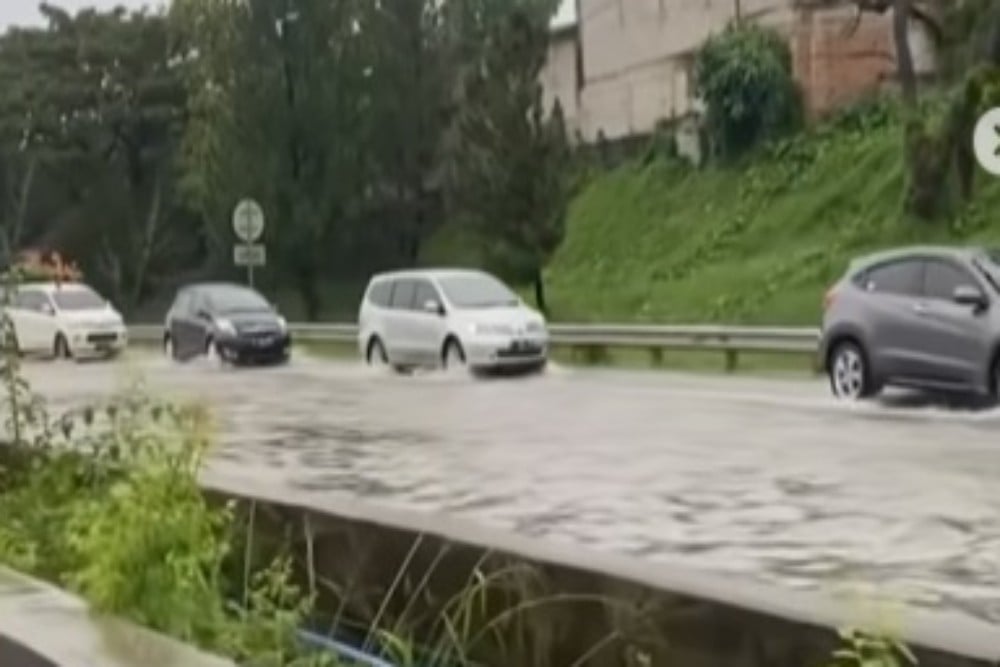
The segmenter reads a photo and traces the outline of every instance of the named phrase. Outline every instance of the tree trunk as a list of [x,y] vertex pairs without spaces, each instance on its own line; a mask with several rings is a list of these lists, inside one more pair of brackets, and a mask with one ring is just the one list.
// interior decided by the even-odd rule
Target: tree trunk
[[1000,4],[994,4],[989,16],[991,24],[991,28],[986,56],[989,63],[995,66],[1000,66]]
[[133,308],[139,305],[144,292],[149,266],[153,258],[157,243],[161,219],[162,205],[162,179],[157,177],[154,187],[152,198],[140,239],[137,247],[132,248],[136,261],[129,300],[129,306]]
[[893,19],[893,33],[895,45],[897,65],[897,72],[904,102],[911,109],[915,109],[917,102],[917,81],[911,46],[909,40],[909,19],[912,9],[912,0],[895,0]]
[[535,302],[540,312],[548,318],[549,312],[546,297],[545,287],[543,273],[541,269],[535,271],[534,284]]
[[312,322],[319,320],[321,308],[321,300],[317,286],[316,273],[314,269],[310,266],[302,266],[296,272],[297,288],[303,304],[307,321]]

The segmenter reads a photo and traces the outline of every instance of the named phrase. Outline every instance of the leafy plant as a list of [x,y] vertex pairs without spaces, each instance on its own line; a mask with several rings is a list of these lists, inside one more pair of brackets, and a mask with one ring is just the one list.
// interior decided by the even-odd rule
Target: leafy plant
[[706,41],[698,53],[695,64],[695,91],[707,104],[706,123],[713,153],[724,158],[735,157],[770,139],[797,128],[801,123],[801,100],[793,78],[791,54],[783,38],[775,31],[752,24],[731,24],[722,32]]
[[829,667],[908,667],[917,664],[917,659],[909,649],[902,643],[894,639],[855,629],[848,629],[841,631],[840,636],[844,645],[834,653],[833,660],[829,663]]
[[100,611],[114,614],[259,667],[308,667],[331,664],[331,658],[301,647],[295,633],[311,612],[312,600],[291,583],[292,575],[287,560],[275,559],[260,570],[248,573],[246,590],[236,594],[248,603],[235,609],[229,602],[230,587],[222,575],[235,529],[232,508],[213,506],[202,493],[197,478],[208,443],[203,412],[197,408],[165,404],[131,396],[51,420],[17,370],[16,352],[8,352],[2,375],[9,421],[20,436],[0,453],[0,561],[76,590]]

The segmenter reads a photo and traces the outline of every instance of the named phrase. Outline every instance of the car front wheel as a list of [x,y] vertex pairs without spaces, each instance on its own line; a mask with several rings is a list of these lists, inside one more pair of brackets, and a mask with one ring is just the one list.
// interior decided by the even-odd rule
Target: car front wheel
[[451,338],[446,343],[442,355],[442,365],[444,370],[449,371],[464,371],[467,367],[467,361],[464,349],[457,339]]
[[850,341],[845,341],[836,345],[830,358],[829,369],[829,376],[831,388],[835,397],[842,400],[857,400],[871,396],[877,392],[877,388],[873,380],[866,356],[860,346]]

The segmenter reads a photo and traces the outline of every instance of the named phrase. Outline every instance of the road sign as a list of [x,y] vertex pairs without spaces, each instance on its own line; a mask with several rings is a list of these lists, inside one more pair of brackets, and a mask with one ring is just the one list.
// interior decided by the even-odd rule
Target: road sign
[[236,244],[233,248],[233,257],[234,263],[238,266],[254,267],[264,266],[266,263],[266,247],[262,244]]
[[993,108],[982,115],[974,129],[973,140],[974,151],[977,159],[984,170],[996,176],[1000,176],[1000,108]]
[[244,199],[239,202],[233,212],[232,226],[235,233],[244,243],[251,244],[257,241],[263,233],[265,223],[263,210],[257,202],[251,199]]

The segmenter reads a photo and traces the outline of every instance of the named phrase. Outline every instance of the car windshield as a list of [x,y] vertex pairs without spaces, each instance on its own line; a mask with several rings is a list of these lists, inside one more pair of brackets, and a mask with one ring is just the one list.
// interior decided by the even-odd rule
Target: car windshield
[[977,268],[981,273],[996,293],[1000,295],[1000,250],[992,249],[984,252],[981,260],[974,262]]
[[53,290],[52,295],[53,300],[58,309],[67,311],[101,309],[106,306],[106,301],[98,294],[88,287],[82,286],[70,288],[62,288]]
[[267,311],[271,309],[270,305],[262,296],[252,289],[236,286],[214,287],[209,293],[209,301],[213,309],[220,313],[250,312]]
[[467,309],[517,306],[519,299],[510,289],[497,279],[487,275],[463,275],[446,277],[439,280],[441,287],[450,303],[457,308]]

